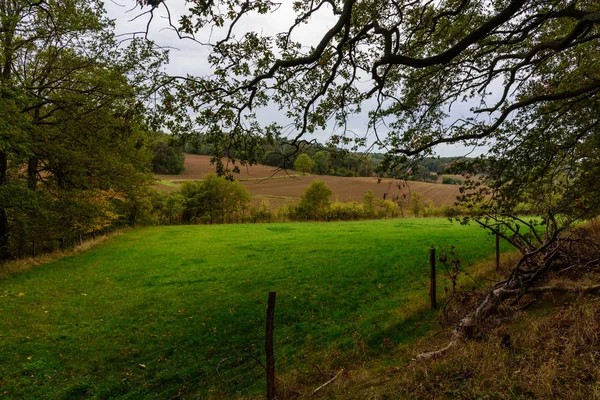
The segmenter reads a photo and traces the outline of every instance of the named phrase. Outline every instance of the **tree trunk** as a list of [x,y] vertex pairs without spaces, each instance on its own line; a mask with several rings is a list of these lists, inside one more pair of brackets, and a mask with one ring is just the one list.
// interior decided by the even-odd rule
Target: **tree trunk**
[[[6,31],[4,35],[4,39],[2,44],[4,48],[3,54],[4,62],[2,66],[1,76],[2,78],[0,84],[7,85],[11,77],[13,59],[12,52],[12,42],[14,35],[14,31],[9,30],[9,27],[5,27]],[[9,233],[7,212],[6,209],[2,203],[0,203],[0,260],[5,260],[8,256],[8,233]],[[0,151],[0,187],[7,184],[7,179],[8,157],[5,151]]]
[[[39,159],[37,155],[33,155],[28,159],[27,170],[27,182],[29,190],[35,191],[37,187],[37,178]],[[40,123],[40,108],[35,108],[33,112],[33,118],[32,125],[36,126]],[[41,90],[37,95],[42,95]],[[35,137],[35,128],[34,129],[33,137]]]
[[[8,225],[8,221],[6,209],[1,203],[0,205],[0,259],[6,259],[8,256],[8,236],[9,230]],[[7,181],[7,171],[8,163],[7,156],[5,152],[0,151],[0,186],[6,185]]]

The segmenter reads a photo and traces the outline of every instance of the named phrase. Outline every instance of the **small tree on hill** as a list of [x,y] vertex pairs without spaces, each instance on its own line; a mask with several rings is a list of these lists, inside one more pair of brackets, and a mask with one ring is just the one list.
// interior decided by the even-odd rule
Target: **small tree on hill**
[[315,162],[306,154],[301,154],[296,160],[294,163],[294,167],[295,169],[303,174],[307,174],[310,173],[315,165]]
[[366,217],[371,217],[375,215],[375,206],[374,204],[375,198],[374,194],[372,190],[368,190],[363,197],[363,209]]
[[324,182],[320,180],[314,180],[307,189],[305,193],[302,197],[297,212],[299,215],[307,218],[318,219],[319,213],[325,211],[329,206],[329,196],[331,196],[332,192],[330,188],[326,186]]
[[228,180],[224,177],[221,177],[214,174],[209,174],[200,182],[185,182],[182,186],[181,193],[186,200],[186,207],[183,214],[183,220],[190,222],[198,218],[210,223],[219,222],[225,222],[226,218],[230,219],[237,213],[245,211],[249,205],[251,200],[251,196],[246,188],[238,182]]

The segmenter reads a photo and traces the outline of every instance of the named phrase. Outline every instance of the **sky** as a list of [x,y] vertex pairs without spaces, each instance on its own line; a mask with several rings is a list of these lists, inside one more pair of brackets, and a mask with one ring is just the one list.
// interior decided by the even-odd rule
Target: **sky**
[[[170,50],[170,61],[166,68],[167,74],[179,76],[192,75],[199,76],[211,74],[207,59],[209,52],[207,47],[188,39],[180,39],[169,25],[168,16],[164,3],[154,10],[152,22],[148,25],[151,16],[148,12],[149,7],[139,8],[133,0],[105,0],[105,7],[110,18],[115,20],[116,33],[125,40],[134,34],[144,36],[148,26],[148,38],[153,40],[159,45]],[[276,13],[264,15],[249,15],[241,20],[234,33],[239,35],[247,31],[254,30],[266,35],[270,35],[287,31],[297,16],[292,9],[292,1],[283,1]],[[323,7],[322,11],[315,15],[308,24],[301,26],[294,37],[308,47],[316,45],[326,31],[336,23],[330,9]],[[461,156],[465,155],[476,156],[485,152],[487,148],[468,148],[458,145],[444,145],[436,147],[436,154],[440,156]],[[266,124],[276,122],[286,126],[289,122],[275,105],[258,112],[260,122]],[[368,119],[366,112],[349,117],[347,129],[359,136],[363,136],[367,133]],[[177,25],[180,16],[187,11],[187,7],[185,0],[166,0],[173,24]],[[205,29],[196,36],[197,41],[214,43],[225,35],[227,31]],[[468,115],[470,104],[457,104],[451,112],[451,120]],[[333,132],[316,132],[309,140],[315,138],[323,144]],[[381,152],[386,150],[375,147],[372,151]],[[370,134],[368,140],[374,140],[374,135]],[[290,131],[290,136],[295,134]]]

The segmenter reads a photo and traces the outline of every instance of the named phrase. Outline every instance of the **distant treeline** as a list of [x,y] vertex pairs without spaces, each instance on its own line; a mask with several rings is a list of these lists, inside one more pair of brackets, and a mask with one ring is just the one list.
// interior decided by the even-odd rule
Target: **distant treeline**
[[[303,172],[324,175],[356,177],[366,177],[377,176],[393,178],[402,178],[416,181],[431,182],[438,180],[438,175],[450,173],[449,168],[456,157],[437,157],[425,158],[413,161],[409,167],[392,171],[381,171],[381,166],[385,155],[378,153],[370,153],[352,152],[332,147],[327,147],[318,144],[306,143],[299,148],[286,143],[283,138],[275,138],[271,144],[263,144],[256,157],[257,162],[261,164],[286,169],[294,169]],[[206,141],[203,135],[198,135],[184,141],[179,146],[186,154],[214,155],[214,147]],[[302,165],[298,163],[298,158],[304,154],[310,158],[310,163],[304,157]],[[455,184],[462,182],[449,178],[442,183]],[[236,157],[237,154],[224,154]]]

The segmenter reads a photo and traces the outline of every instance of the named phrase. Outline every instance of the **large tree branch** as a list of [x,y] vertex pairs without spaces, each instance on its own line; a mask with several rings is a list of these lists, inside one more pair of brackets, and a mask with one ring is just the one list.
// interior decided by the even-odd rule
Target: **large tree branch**
[[345,0],[342,12],[337,22],[323,37],[317,46],[311,54],[304,57],[301,57],[288,60],[278,59],[268,72],[257,76],[246,85],[245,88],[255,91],[256,90],[255,86],[260,82],[266,79],[272,78],[276,74],[279,69],[311,64],[317,62],[321,57],[332,39],[343,30],[344,26],[350,23],[352,12],[352,8],[356,0]]
[[417,68],[421,68],[448,63],[458,56],[469,47],[488,35],[495,29],[510,20],[527,1],[522,0],[512,0],[507,7],[465,37],[449,49],[437,55],[420,59],[397,54],[386,54],[378,61],[374,63],[373,68],[374,70],[382,65],[389,64],[402,65]]
[[395,153],[409,156],[413,156],[440,144],[447,143],[455,143],[463,141],[487,138],[501,126],[514,111],[525,108],[532,105],[545,102],[574,99],[580,96],[586,95],[591,96],[596,94],[600,88],[600,80],[592,83],[579,89],[570,91],[565,91],[557,93],[540,95],[530,97],[512,104],[503,110],[493,124],[484,128],[479,132],[472,132],[465,134],[454,136],[437,138],[423,145],[413,149],[396,149]]

